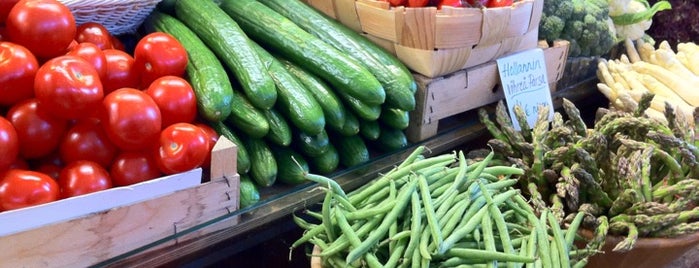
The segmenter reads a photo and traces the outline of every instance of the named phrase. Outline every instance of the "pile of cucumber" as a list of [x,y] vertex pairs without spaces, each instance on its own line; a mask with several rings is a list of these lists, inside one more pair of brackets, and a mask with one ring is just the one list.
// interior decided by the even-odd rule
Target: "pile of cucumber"
[[[330,174],[341,167],[350,167],[369,161],[371,148],[386,153],[409,145],[404,132],[409,123],[409,112],[415,108],[415,93],[417,86],[411,73],[397,58],[357,33],[298,0],[226,0],[216,1],[184,0],[165,0],[157,7],[143,25],[147,32],[159,31],[169,33],[179,40],[188,52],[187,77],[195,91],[200,115],[219,133],[238,145],[237,168],[247,188],[267,187],[279,182],[292,185],[305,182],[304,173]],[[242,207],[252,204],[260,197],[255,193],[241,193]]]

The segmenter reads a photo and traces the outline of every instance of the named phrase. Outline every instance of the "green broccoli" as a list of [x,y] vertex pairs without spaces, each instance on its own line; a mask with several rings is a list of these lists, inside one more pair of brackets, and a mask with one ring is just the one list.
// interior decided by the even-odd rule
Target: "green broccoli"
[[602,0],[562,0],[558,1],[544,1],[544,6],[542,18],[539,28],[539,39],[550,41],[561,39],[572,41],[569,51],[569,56],[573,57],[582,56],[600,56],[608,53],[616,43],[614,28],[610,23],[609,12],[609,7],[606,1]]

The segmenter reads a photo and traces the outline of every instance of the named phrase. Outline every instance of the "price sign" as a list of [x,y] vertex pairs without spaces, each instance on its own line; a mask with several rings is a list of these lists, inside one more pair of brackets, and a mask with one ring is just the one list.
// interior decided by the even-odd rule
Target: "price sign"
[[546,64],[543,49],[532,49],[497,59],[497,63],[502,87],[504,92],[508,109],[516,130],[521,130],[518,122],[514,115],[514,108],[517,104],[526,112],[528,125],[533,126],[536,121],[539,107],[543,105],[549,107],[549,120],[552,120],[554,111],[548,81]]

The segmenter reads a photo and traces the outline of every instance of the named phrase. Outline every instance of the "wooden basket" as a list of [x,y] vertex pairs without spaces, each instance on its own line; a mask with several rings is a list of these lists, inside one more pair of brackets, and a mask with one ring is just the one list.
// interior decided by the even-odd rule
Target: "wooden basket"
[[[103,202],[107,203],[116,199],[127,198],[138,191],[148,195],[153,188],[148,185],[149,181],[129,186],[113,188],[104,191],[57,201],[44,205],[53,205],[50,210],[43,209],[36,217],[49,217],[59,215],[55,221],[41,226],[0,236],[0,267],[87,267],[172,236],[177,237],[144,250],[151,251],[182,242],[235,225],[239,219],[234,217],[183,235],[175,236],[179,233],[237,210],[239,206],[239,177],[235,167],[237,150],[233,143],[221,136],[212,152],[212,167],[210,171],[211,181],[200,183],[202,176],[201,168],[156,179],[158,183],[168,180],[195,180],[195,186],[157,196],[149,195],[150,199],[97,211],[61,221],[62,213],[74,206],[90,205],[86,202]],[[5,220],[7,214],[0,212],[0,220]],[[25,209],[42,209],[41,205]],[[191,177],[199,174],[198,178]]]
[[410,69],[427,77],[436,77],[481,64],[511,53],[537,47],[538,38],[538,26],[541,19],[544,0],[521,0],[510,7],[496,8],[465,8],[445,7],[441,10],[431,7],[418,8],[390,7],[388,2],[373,0],[304,0],[310,5],[357,31],[365,33],[368,38],[395,54]]
[[[624,239],[624,237],[608,236],[602,250],[605,253],[599,253],[590,257],[586,267],[595,268],[611,267],[620,268],[653,267],[665,267],[688,251],[693,247],[699,245],[699,232],[694,234],[673,238],[639,238],[631,250],[623,253],[611,251],[615,245]],[[586,238],[591,238],[594,234],[588,230],[581,230],[581,235]]]
[[135,32],[145,19],[161,0],[58,0],[63,3],[72,11],[78,25],[88,22],[97,22],[103,25],[114,35]]
[[[410,123],[406,131],[406,135],[411,142],[418,142],[437,135],[440,120],[499,101],[504,98],[504,94],[500,87],[500,81],[496,62],[492,61],[487,63],[455,72],[442,77],[432,78],[418,74],[414,74],[419,88],[416,93],[416,109],[410,113]],[[546,60],[548,81],[551,91],[555,91],[557,81],[563,76],[567,58],[569,45],[569,41],[556,41],[553,47],[544,47],[545,41],[541,45],[544,49],[544,55]]]

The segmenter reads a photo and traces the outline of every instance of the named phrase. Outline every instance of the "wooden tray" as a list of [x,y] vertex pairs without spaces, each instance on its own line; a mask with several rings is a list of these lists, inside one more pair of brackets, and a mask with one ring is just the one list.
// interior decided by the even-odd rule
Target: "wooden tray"
[[[97,211],[65,220],[60,220],[61,209],[67,209],[71,206],[79,205],[82,200],[99,200],[103,196],[103,202],[110,202],[115,196],[114,191],[135,191],[148,187],[146,182],[124,187],[119,187],[83,196],[61,200],[47,204],[56,207],[54,212],[39,216],[49,217],[56,213],[59,217],[53,222],[40,227],[0,236],[0,267],[86,267],[139,248],[237,210],[239,206],[239,176],[236,169],[236,160],[237,146],[222,136],[212,151],[212,167],[210,171],[211,179],[196,186],[153,197],[147,200]],[[206,233],[210,233],[236,224],[237,219],[233,218],[163,243],[154,247],[148,247],[147,251],[185,241]],[[198,173],[201,182],[201,168],[192,171],[164,177],[155,180],[175,180]],[[42,210],[41,206],[26,209]],[[3,218],[5,213],[0,213],[0,222]]]
[[[418,142],[436,135],[439,127],[439,120],[496,102],[504,98],[504,94],[501,90],[497,68],[495,61],[490,62],[474,67],[461,70],[441,77],[431,78],[418,74],[414,75],[418,84],[418,89],[416,93],[416,109],[410,113],[410,124],[406,131],[406,135],[411,142]],[[545,47],[545,42],[540,45],[544,48],[547,68],[547,74],[551,91],[555,91],[557,81],[563,76],[568,52],[569,42],[565,41],[556,41],[553,47]]]
[[373,0],[303,0],[312,6],[357,31],[365,34],[373,41],[393,53],[412,70],[426,77],[437,77],[484,63],[508,54],[537,47],[538,38],[538,26],[541,19],[544,0],[521,0],[510,7],[496,8],[465,8],[445,7],[441,10],[431,7],[418,8],[390,7],[388,2]]

